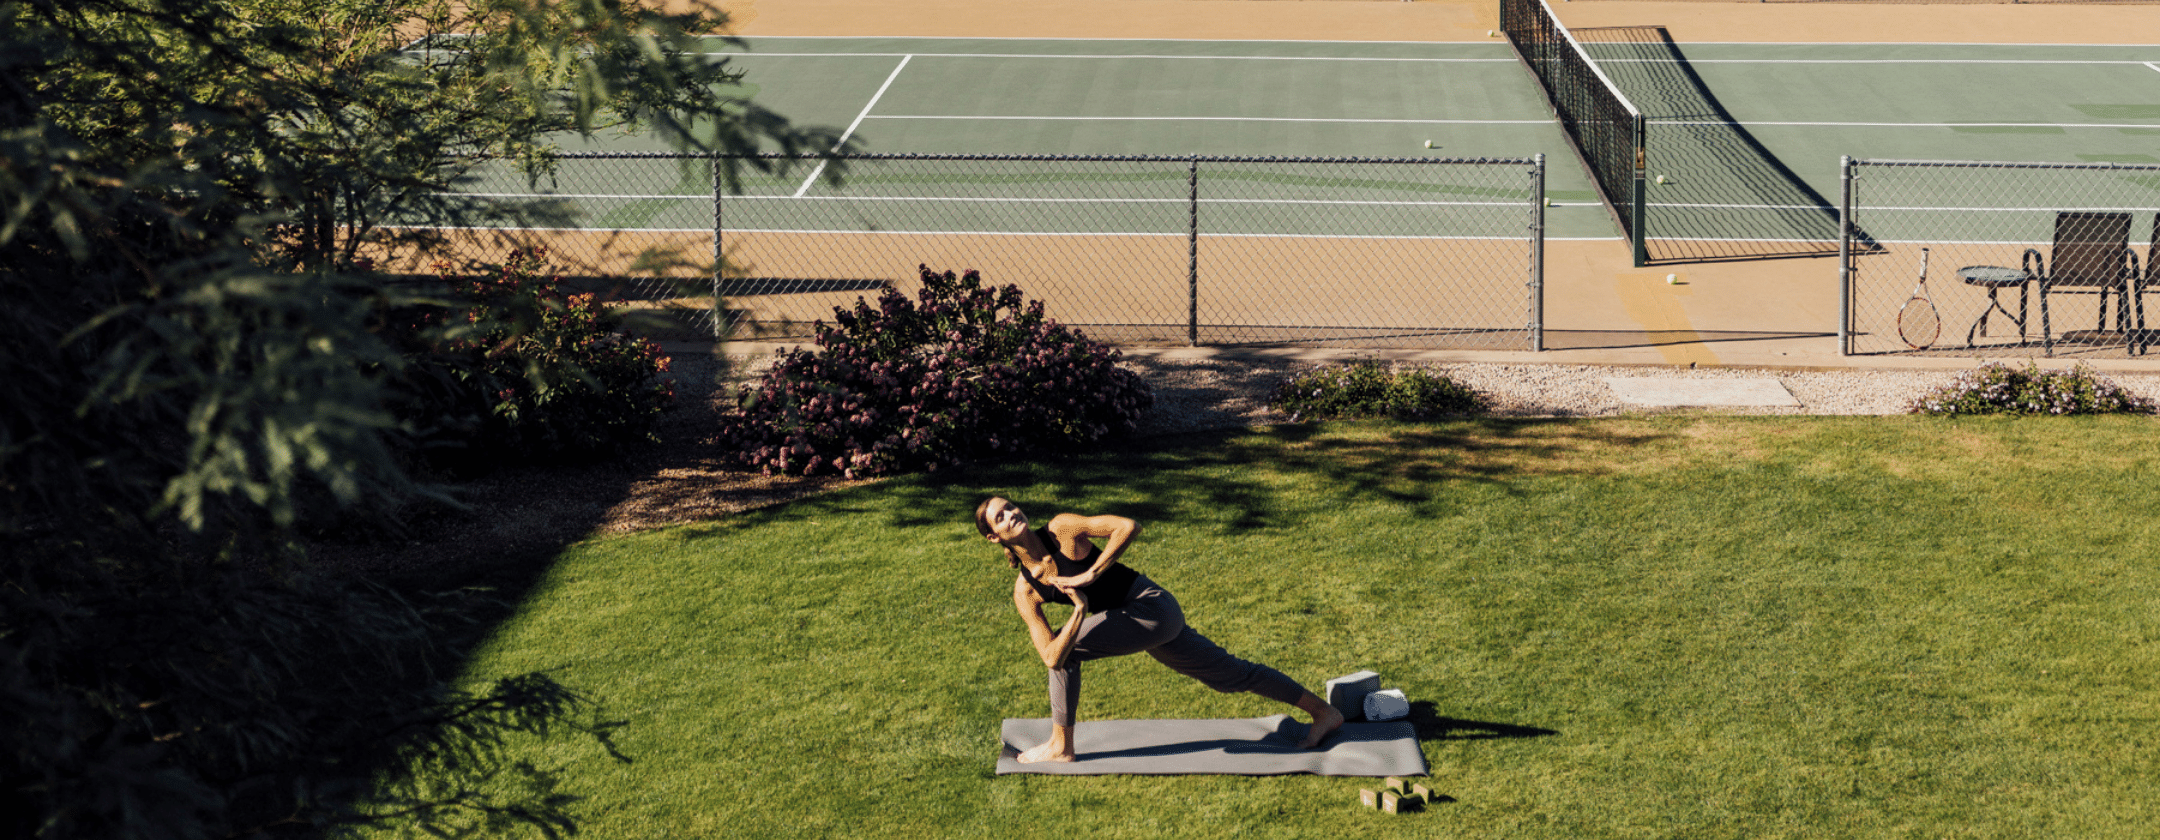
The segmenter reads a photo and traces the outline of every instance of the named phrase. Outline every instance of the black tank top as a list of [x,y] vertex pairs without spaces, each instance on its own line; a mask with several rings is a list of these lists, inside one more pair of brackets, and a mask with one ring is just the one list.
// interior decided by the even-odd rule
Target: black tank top
[[[1123,606],[1130,588],[1140,575],[1136,571],[1120,563],[1113,563],[1093,582],[1080,588],[1087,598],[1090,612],[1105,612]],[[1058,542],[1046,525],[1036,532],[1053,559],[1060,576],[1085,570],[1088,566],[1063,555]],[[1023,566],[1020,573],[1040,597],[1049,602],[1069,605],[1073,602],[1058,588],[1040,582]]]

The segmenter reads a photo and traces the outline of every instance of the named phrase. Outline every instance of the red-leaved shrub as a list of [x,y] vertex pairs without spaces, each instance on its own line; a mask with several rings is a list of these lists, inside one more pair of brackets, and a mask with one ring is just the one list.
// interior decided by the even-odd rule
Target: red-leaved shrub
[[745,463],[769,474],[871,476],[940,468],[1002,454],[1074,449],[1132,430],[1154,399],[1148,385],[1133,372],[1116,366],[1121,353],[1045,317],[1041,301],[1026,302],[1016,285],[985,289],[977,272],[939,274],[923,266],[919,303],[889,286],[873,306],[859,298],[852,311],[835,307],[835,323],[816,325],[817,351],[786,350],[722,420],[722,442]]

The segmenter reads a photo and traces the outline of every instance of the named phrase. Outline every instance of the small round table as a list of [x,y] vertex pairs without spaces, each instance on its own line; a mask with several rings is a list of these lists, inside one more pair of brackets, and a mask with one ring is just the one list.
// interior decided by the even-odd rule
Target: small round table
[[[1989,299],[1989,307],[1983,311],[1968,331],[1967,348],[1973,348],[1975,336],[1985,337],[1988,320],[1993,313],[1999,311],[2019,326],[2020,343],[2024,342],[2027,334],[2026,323],[2027,319],[2028,287],[2032,279],[2031,275],[2022,269],[1993,266],[1967,266],[1956,272],[1961,281],[1969,285],[1986,288]],[[2014,316],[1998,300],[1999,291],[2014,287],[2019,290],[2020,309]]]

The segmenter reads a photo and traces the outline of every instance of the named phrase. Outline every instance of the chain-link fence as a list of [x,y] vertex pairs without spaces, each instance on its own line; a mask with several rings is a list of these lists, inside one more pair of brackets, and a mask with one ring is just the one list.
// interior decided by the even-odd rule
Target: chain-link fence
[[2160,246],[2160,163],[2028,163],[1846,160],[1844,166],[1841,344],[1847,354],[1911,354],[1990,357],[2132,355],[2146,353],[2156,336],[2147,327],[2146,298],[2160,291],[2152,260]]
[[535,189],[522,174],[483,175],[466,189],[476,200],[514,205],[549,224],[456,231],[446,249],[497,251],[514,242],[546,244],[554,257],[619,300],[694,317],[723,301],[724,322],[705,314],[703,324],[738,339],[805,339],[813,323],[890,285],[913,294],[921,265],[937,270],[979,270],[990,284],[1017,284],[1059,321],[1113,342],[1539,349],[1541,322],[1544,160],[874,155],[840,158],[565,155]]

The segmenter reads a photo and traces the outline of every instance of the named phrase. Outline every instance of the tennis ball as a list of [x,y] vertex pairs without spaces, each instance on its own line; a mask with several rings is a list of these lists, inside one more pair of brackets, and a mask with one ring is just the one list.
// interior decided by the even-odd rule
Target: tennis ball
[[1667,183],[1667,179],[1665,175],[1660,175],[1655,177],[1655,183],[1662,185]]
[[1666,281],[1669,285],[1677,285],[1679,282],[1677,274],[1668,274]]
[[1424,142],[1424,148],[1429,149],[1434,148],[1434,142],[1429,139]]

